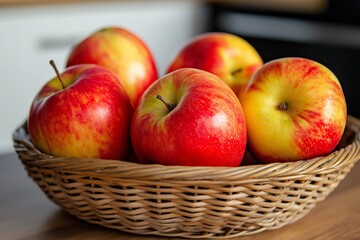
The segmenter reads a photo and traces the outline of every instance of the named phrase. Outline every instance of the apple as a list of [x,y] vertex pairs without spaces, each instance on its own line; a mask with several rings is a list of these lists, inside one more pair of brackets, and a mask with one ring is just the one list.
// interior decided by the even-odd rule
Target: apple
[[189,68],[183,68],[168,74],[156,81],[144,92],[134,113],[131,126],[131,136],[133,148],[137,159],[142,163],[154,163],[166,165],[197,166],[240,166],[246,147],[246,123],[240,102],[231,89],[218,77],[205,71]]
[[263,65],[262,59],[254,47],[244,39],[235,35],[229,33],[215,32],[210,32],[208,33],[200,34],[189,41],[183,46],[171,62],[168,68],[167,73],[171,72],[180,68],[195,68],[207,71],[213,73],[226,82],[229,87],[238,95],[242,87],[249,79],[257,69]]
[[328,154],[337,146],[345,129],[347,114],[346,100],[339,81],[332,71],[323,65],[310,59],[294,57],[276,59],[268,62],[254,74],[252,78],[245,86],[239,98],[243,108],[247,123],[249,150],[261,161],[266,163],[304,160]]
[[79,64],[96,64],[105,67],[114,73],[118,78],[120,80],[129,96],[132,106],[135,107],[140,97],[147,87],[158,78],[157,70],[153,56],[146,44],[137,36],[133,33],[120,27],[107,27],[94,32],[89,36],[78,43],[71,51],[68,57],[66,66],[68,67]]
[[71,157],[113,159],[118,159],[123,160],[128,156],[130,149],[130,127],[133,110],[128,97],[122,85],[115,75],[108,70],[100,66],[87,64],[76,65],[68,68],[60,75],[53,62],[51,62],[57,72],[57,76],[46,83],[36,96],[32,103],[28,117],[27,124],[30,137],[35,146],[40,150],[49,154],[60,157]]

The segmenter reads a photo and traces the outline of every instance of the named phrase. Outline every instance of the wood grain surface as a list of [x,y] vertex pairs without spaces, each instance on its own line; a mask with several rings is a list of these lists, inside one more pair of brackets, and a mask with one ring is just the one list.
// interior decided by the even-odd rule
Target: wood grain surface
[[[18,157],[14,154],[0,155],[0,239],[8,240],[19,239],[41,240],[64,239],[88,240],[111,239],[153,240],[158,239],[171,239],[163,237],[131,234],[87,223],[68,214],[47,199],[37,186],[27,175]],[[360,163],[357,163],[347,176],[327,199],[317,205],[307,216],[292,224],[276,230],[268,231],[253,235],[234,239],[249,240],[268,239],[307,240],[360,239]]]

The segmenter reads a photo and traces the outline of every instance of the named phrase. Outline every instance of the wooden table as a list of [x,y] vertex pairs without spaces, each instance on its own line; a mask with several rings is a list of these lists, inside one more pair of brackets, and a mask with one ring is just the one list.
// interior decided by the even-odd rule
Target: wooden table
[[[76,239],[96,240],[103,239],[127,239],[140,240],[171,239],[163,237],[135,235],[87,223],[68,214],[47,199],[37,186],[27,175],[18,157],[14,154],[0,155],[0,240],[25,239],[29,240]],[[357,163],[347,176],[329,197],[317,205],[307,216],[292,224],[277,230],[268,231],[246,237],[237,238],[243,240],[271,239],[303,240],[360,239],[360,163]]]

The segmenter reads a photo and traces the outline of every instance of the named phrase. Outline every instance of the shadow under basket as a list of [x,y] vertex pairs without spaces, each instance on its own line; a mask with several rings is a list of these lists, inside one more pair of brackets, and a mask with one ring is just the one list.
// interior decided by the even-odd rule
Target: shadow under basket
[[110,160],[54,157],[41,152],[34,147],[30,140],[25,125],[15,130],[13,137],[15,150],[30,176],[48,197],[66,211],[85,221],[128,232],[139,234],[194,238],[227,238],[252,234],[271,229],[276,229],[302,218],[320,201],[324,200],[347,174],[360,157],[360,120],[348,115],[346,129],[339,147],[329,155],[305,161],[234,167],[193,167],[167,166],[151,164],[147,165],[122,161]]

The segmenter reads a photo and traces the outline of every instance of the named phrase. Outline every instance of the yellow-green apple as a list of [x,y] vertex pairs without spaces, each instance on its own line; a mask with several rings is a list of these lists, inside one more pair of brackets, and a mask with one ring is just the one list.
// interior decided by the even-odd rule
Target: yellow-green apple
[[87,64],[81,64],[67,68],[61,75],[57,70],[57,76],[46,83],[36,96],[31,106],[27,122],[30,137],[35,146],[44,152],[55,156],[68,157],[86,157],[108,159],[118,159],[123,160],[128,156],[131,144],[130,137],[130,125],[133,112],[129,99],[123,87],[115,75],[108,70],[100,66]]
[[131,137],[134,151],[138,160],[143,163],[154,163],[168,165],[197,166],[238,166],[241,162],[245,151],[247,138],[246,131],[246,123],[240,102],[237,97],[227,85],[215,75],[201,70],[189,68],[183,68],[168,74],[156,81],[144,92],[134,113],[131,126]]
[[129,96],[132,106],[135,107],[140,97],[147,87],[158,78],[157,68],[152,54],[150,50],[142,39],[133,33],[125,29],[116,26],[112,27],[103,28],[91,34],[86,38],[79,42],[71,51],[68,57],[66,67],[78,64],[95,64],[100,65],[112,71],[118,78],[120,80]]
[[280,162],[302,160],[308,159],[328,154],[336,147],[340,140],[344,131],[347,115],[346,101],[339,81],[332,71],[318,62],[304,58],[289,57],[276,59],[267,63],[255,73],[253,77],[246,85],[240,95],[240,99],[247,122],[249,150],[262,162]]
[[258,68],[263,65],[262,59],[254,47],[249,42],[238,36],[229,33],[215,32],[209,32],[211,33],[200,34],[192,39],[183,46],[172,61],[167,71],[168,73],[180,68],[185,68],[187,67],[201,69],[212,73],[216,75],[226,82],[237,95],[239,94],[241,88],[249,79]]

